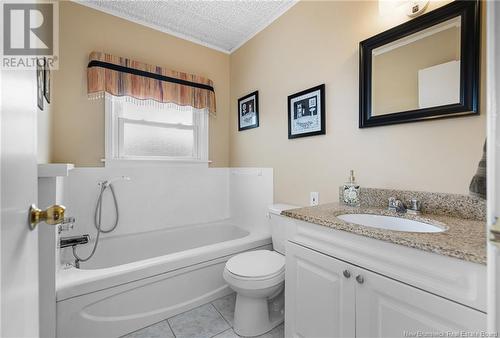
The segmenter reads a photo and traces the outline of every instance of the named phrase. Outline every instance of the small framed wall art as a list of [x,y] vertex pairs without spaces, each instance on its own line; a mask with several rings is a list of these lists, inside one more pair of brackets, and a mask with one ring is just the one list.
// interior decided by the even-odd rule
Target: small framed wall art
[[288,96],[288,139],[317,135],[321,135],[326,133],[325,126],[325,85],[323,84],[318,86],[302,91],[292,95]]
[[238,130],[240,131],[255,128],[259,126],[259,112],[258,91],[256,91],[238,99]]

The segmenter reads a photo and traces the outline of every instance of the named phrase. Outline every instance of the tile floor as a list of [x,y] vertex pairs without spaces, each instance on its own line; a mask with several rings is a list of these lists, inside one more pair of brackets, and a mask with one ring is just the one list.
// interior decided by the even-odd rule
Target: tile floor
[[[123,336],[122,338],[223,338],[238,338],[239,336],[233,331],[234,309],[236,296],[234,293],[218,299],[212,302],[183,313],[177,315],[155,324]],[[284,327],[283,324],[258,338],[284,338]]]

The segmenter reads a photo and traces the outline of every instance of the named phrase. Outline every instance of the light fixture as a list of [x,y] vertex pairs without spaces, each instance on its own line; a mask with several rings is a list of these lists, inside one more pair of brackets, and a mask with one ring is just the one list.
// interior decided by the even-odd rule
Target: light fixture
[[421,0],[417,1],[408,1],[407,6],[407,14],[408,16],[413,18],[419,16],[424,13],[429,3],[429,0]]

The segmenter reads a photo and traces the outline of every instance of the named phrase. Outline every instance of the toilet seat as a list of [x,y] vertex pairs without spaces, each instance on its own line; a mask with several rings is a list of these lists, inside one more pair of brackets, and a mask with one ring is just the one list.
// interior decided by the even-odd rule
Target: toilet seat
[[239,292],[243,292],[243,290],[249,291],[254,290],[264,290],[268,288],[274,287],[284,282],[285,278],[285,273],[284,271],[279,274],[274,275],[273,277],[269,277],[265,279],[255,279],[243,278],[239,276],[233,274],[226,269],[224,269],[223,273],[223,277],[225,281],[235,289],[239,290]]
[[244,280],[264,280],[273,279],[278,276],[284,275],[285,267],[285,257],[277,252],[268,250],[258,250],[254,251],[250,251],[239,254],[229,259],[226,264],[225,268],[233,278]]

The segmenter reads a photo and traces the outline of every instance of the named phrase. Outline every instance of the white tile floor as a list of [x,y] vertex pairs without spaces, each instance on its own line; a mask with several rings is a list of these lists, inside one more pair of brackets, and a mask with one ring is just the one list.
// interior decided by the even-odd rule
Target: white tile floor
[[[236,296],[234,293],[218,299],[212,302],[175,316],[150,326],[123,336],[123,338],[224,338],[238,338],[239,336],[233,331],[234,309]],[[284,338],[284,327],[283,324],[258,338]]]

